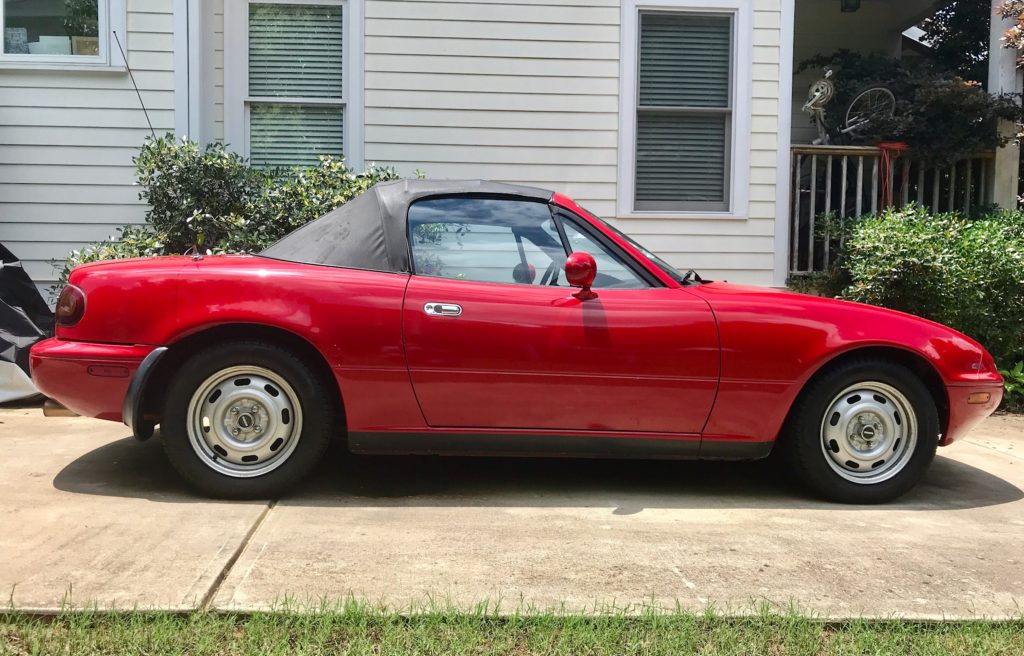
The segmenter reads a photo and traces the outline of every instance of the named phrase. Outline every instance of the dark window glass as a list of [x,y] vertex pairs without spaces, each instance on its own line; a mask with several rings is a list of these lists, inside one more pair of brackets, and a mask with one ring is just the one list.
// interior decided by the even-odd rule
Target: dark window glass
[[635,188],[634,209],[640,211],[728,211],[730,140],[732,113],[731,85],[732,17],[724,14],[645,11],[640,14]]

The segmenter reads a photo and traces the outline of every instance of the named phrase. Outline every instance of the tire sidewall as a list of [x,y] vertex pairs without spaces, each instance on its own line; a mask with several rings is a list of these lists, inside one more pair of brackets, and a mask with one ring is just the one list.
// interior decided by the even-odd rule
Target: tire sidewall
[[[267,498],[279,496],[306,476],[321,458],[335,429],[335,413],[325,385],[301,359],[289,352],[261,342],[236,342],[203,350],[190,357],[176,373],[168,389],[161,425],[164,449],[171,463],[188,482],[203,493],[222,498]],[[192,445],[187,430],[189,406],[193,395],[203,382],[219,371],[238,365],[263,367],[281,376],[294,389],[303,421],[296,447],[284,462],[271,471],[257,477],[239,478],[228,476],[209,467]]]
[[[927,387],[915,374],[900,365],[884,361],[867,360],[851,362],[827,373],[809,387],[796,405],[786,451],[791,464],[802,480],[818,493],[838,502],[868,504],[889,501],[906,493],[921,480],[934,458],[938,444],[940,428],[939,418],[935,403]],[[918,433],[913,453],[902,469],[889,479],[877,483],[861,484],[846,480],[832,469],[822,448],[821,426],[826,413],[837,395],[849,386],[869,381],[884,383],[900,391],[908,400],[916,415]]]

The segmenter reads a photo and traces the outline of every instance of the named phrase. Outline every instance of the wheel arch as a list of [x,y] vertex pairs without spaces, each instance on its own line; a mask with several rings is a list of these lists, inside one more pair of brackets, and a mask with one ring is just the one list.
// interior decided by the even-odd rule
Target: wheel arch
[[181,336],[167,345],[168,350],[160,360],[141,391],[143,414],[158,424],[163,404],[163,395],[155,394],[154,390],[167,388],[169,382],[188,358],[195,353],[209,346],[229,341],[257,340],[269,343],[301,357],[332,391],[344,426],[345,422],[345,408],[338,382],[327,360],[317,347],[301,336],[291,331],[278,327],[251,323],[233,322],[214,325]]
[[872,357],[896,362],[909,370],[922,381],[928,390],[935,404],[939,418],[941,433],[945,434],[949,424],[949,403],[945,387],[938,371],[928,359],[919,353],[901,347],[881,345],[864,345],[840,352],[821,363],[803,384],[791,403],[777,440],[785,439],[786,428],[791,422],[793,413],[801,397],[819,380],[825,375],[849,362]]

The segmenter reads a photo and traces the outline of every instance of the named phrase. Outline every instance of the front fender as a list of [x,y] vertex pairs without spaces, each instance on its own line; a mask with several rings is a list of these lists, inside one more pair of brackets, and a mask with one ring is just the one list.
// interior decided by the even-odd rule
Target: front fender
[[774,440],[799,392],[816,373],[834,359],[858,350],[879,347],[898,349],[931,365],[944,386],[991,384],[1000,380],[990,357],[977,342],[945,326],[907,314],[865,305],[780,291],[711,283],[693,289],[709,301],[719,322],[722,350],[722,375],[718,396],[704,433],[753,440]]

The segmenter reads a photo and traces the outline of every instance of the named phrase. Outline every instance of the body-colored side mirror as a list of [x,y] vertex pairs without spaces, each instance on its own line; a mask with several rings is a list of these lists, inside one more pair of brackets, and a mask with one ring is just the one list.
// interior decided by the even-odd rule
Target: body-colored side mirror
[[596,298],[597,294],[591,290],[597,271],[596,261],[589,253],[578,251],[569,255],[565,264],[566,279],[571,286],[578,287],[581,290],[572,295],[582,301]]

